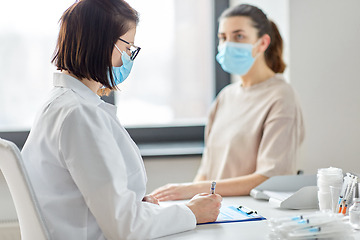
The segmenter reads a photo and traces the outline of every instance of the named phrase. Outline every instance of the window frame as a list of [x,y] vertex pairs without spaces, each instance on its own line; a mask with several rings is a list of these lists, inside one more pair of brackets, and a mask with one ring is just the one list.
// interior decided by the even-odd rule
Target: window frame
[[[203,145],[204,141],[204,125],[180,125],[178,126],[167,126],[145,127],[132,127],[126,128],[132,138],[139,145],[140,151],[143,146],[156,144],[160,146],[162,145],[177,144],[181,147],[185,143],[191,143]],[[214,19],[213,23],[214,29],[214,53],[217,53],[218,40],[217,35],[218,23],[218,19],[222,12],[230,6],[230,0],[214,0],[213,3]],[[214,55],[213,60],[214,60],[215,86],[215,92],[214,96],[216,97],[223,87],[224,87],[230,83],[230,74],[223,71],[221,67],[216,61]],[[0,138],[6,139],[14,142],[21,150],[28,136],[30,131],[6,131],[4,132],[0,132]],[[108,103],[115,104],[114,92],[107,96],[103,96],[102,99]],[[201,151],[188,150],[190,151],[183,151],[180,155],[201,155]],[[150,156],[162,156],[162,154],[157,154],[155,153]],[[173,155],[179,155],[177,153]]]

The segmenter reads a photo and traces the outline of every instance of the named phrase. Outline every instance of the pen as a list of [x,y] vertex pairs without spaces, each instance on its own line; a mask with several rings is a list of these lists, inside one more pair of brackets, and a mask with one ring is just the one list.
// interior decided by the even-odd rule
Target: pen
[[213,194],[215,194],[215,189],[216,183],[214,180],[211,185],[210,193]]

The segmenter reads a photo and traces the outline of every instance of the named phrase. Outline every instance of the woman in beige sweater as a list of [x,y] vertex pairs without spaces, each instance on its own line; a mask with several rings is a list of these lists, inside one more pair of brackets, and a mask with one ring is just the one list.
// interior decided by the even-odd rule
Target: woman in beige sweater
[[155,190],[152,194],[161,201],[190,198],[200,192],[208,191],[212,180],[217,180],[216,191],[223,196],[248,195],[251,189],[273,176],[295,174],[295,167],[297,151],[304,137],[304,128],[301,107],[293,89],[284,79],[282,74],[285,69],[285,65],[282,59],[283,42],[276,25],[259,9],[250,5],[243,4],[226,10],[221,16],[219,22],[219,51],[216,58],[224,71],[241,76],[241,81],[230,84],[221,91],[213,103],[205,130],[205,147],[201,165],[193,183],[175,184],[169,184]]

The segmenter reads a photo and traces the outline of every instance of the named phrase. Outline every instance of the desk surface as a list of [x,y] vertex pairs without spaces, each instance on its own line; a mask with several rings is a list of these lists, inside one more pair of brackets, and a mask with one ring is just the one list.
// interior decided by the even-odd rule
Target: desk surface
[[[217,224],[199,225],[193,230],[159,238],[157,239],[166,240],[196,240],[200,239],[215,240],[220,240],[224,239],[228,240],[243,239],[250,240],[269,239],[270,228],[269,228],[266,220],[258,221],[240,222]],[[267,218],[289,216],[316,211],[316,209],[306,210],[286,210],[275,207],[267,201],[254,199],[249,196],[245,196],[241,197],[224,197],[222,204],[223,206],[234,205],[243,205],[257,211],[261,215]],[[0,174],[0,222],[3,220],[12,220],[17,218],[15,209],[11,197],[10,193],[4,180]],[[187,201],[163,202],[160,204],[165,206],[176,203],[186,203]],[[354,233],[354,239],[360,239],[360,232]]]
[[[196,240],[200,239],[215,240],[220,240],[224,239],[228,240],[243,239],[249,240],[270,239],[269,237],[270,229],[266,220],[258,221],[240,222],[217,224],[199,225],[193,230],[159,238],[157,239],[166,240],[170,239],[173,240]],[[261,215],[268,219],[275,217],[274,218],[301,214],[317,211],[319,209],[303,210],[287,210],[278,208],[272,205],[268,201],[262,200],[256,200],[249,196],[244,196],[242,197],[224,197],[222,204],[223,206],[232,205],[243,205],[257,211]],[[358,232],[353,235],[355,239],[360,239],[360,232]],[[160,204],[165,206],[174,203],[174,202],[164,202]],[[183,203],[187,201],[176,201],[176,202]]]

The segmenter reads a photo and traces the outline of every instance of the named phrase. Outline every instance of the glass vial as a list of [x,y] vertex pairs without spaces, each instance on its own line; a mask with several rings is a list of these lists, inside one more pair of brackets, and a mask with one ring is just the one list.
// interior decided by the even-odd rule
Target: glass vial
[[359,190],[359,186],[357,182],[355,185],[355,193],[353,201],[353,205],[350,207],[349,212],[350,222],[354,229],[360,229],[360,205]]

